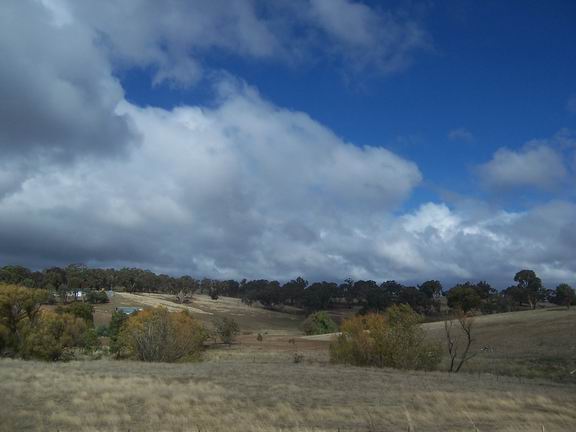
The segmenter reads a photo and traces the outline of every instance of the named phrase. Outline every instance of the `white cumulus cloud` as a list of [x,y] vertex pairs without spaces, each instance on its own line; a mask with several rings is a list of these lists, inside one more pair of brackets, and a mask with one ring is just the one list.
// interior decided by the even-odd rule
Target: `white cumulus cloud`
[[514,150],[506,148],[499,148],[489,162],[478,167],[478,172],[485,185],[496,190],[505,190],[523,187],[529,187],[546,190],[559,186],[569,177],[562,155],[552,147],[542,143],[534,142],[519,150]]

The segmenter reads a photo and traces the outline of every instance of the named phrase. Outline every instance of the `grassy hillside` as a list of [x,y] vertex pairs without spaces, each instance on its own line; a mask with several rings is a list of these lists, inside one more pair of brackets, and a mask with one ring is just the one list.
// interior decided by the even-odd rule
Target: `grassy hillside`
[[[271,311],[255,306],[246,306],[236,299],[224,298],[215,301],[206,296],[196,296],[191,305],[177,305],[166,295],[135,295],[123,293],[115,296],[111,304],[96,306],[96,323],[106,323],[117,306],[165,306],[172,310],[185,309],[207,324],[217,316],[232,316],[240,323],[243,333],[231,348],[213,343],[204,356],[204,362],[183,364],[152,364],[108,360],[62,363],[44,363],[0,359],[0,430],[119,431],[395,431],[573,431],[576,420],[576,368],[576,310],[548,309],[477,317],[474,326],[475,349],[478,353],[461,374],[406,372],[330,365],[327,347],[332,336],[303,337],[298,329],[304,315]],[[423,324],[429,336],[444,342],[443,322]],[[303,355],[303,362],[293,363],[295,352]],[[257,332],[263,334],[263,341],[256,338]]]
[[[548,308],[536,310],[489,315],[476,317],[473,328],[474,350],[478,355],[465,365],[464,371],[488,373],[529,378],[546,378],[564,382],[576,382],[576,308]],[[433,322],[422,325],[430,337],[444,344],[445,340],[444,322]],[[304,339],[327,343],[335,336],[331,335],[311,336]]]
[[[535,310],[482,316],[475,318],[474,333],[476,351],[483,349],[466,367],[466,371],[479,371],[516,376],[549,378],[561,381],[570,381],[576,384],[576,309],[548,308]],[[442,322],[424,324],[431,337],[444,341],[444,326]]]
[[228,316],[236,320],[243,332],[261,332],[296,335],[300,333],[299,326],[304,318],[301,314],[272,311],[255,305],[251,306],[242,303],[239,298],[221,297],[217,300],[212,300],[208,295],[194,295],[192,303],[184,304],[175,303],[175,296],[163,294],[134,294],[118,292],[113,297],[111,303],[96,306],[95,319],[96,325],[109,323],[114,308],[120,306],[128,306],[147,307],[162,306],[167,307],[170,311],[187,310],[195,317],[208,324],[217,317]]
[[41,430],[60,431],[279,431],[283,430],[314,431],[556,431],[572,431],[576,421],[576,386],[533,381],[520,383],[510,378],[497,380],[491,376],[449,375],[442,373],[422,373],[335,366],[311,363],[293,364],[287,355],[277,354],[275,358],[222,361],[213,360],[194,364],[153,364],[113,361],[74,362],[53,364],[7,360],[0,360],[0,429],[7,431]]
[[[576,383],[576,308],[548,308],[536,310],[481,316],[474,319],[474,348],[479,354],[467,364],[463,371],[533,378],[545,378]],[[328,361],[326,350],[333,335],[301,337],[300,325],[305,316],[297,314],[272,311],[256,306],[247,306],[238,299],[222,297],[215,301],[204,295],[195,295],[192,304],[186,305],[175,304],[173,296],[166,295],[117,293],[111,304],[96,306],[96,323],[107,323],[115,306],[138,306],[145,307],[163,305],[172,310],[186,309],[208,325],[217,316],[230,316],[239,322],[243,335],[239,337],[240,345],[222,353],[218,357],[234,357],[248,355],[291,351],[296,348],[289,341],[295,339],[297,350],[306,352],[315,359]],[[422,324],[430,336],[444,344],[444,326],[442,321]],[[265,334],[264,341],[258,342],[254,336],[258,333]]]

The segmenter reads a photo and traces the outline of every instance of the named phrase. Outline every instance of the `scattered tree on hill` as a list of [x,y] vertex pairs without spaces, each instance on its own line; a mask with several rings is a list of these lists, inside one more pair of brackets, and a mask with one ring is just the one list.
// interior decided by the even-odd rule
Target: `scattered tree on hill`
[[448,306],[453,309],[460,309],[465,312],[467,312],[479,308],[482,302],[482,299],[476,287],[470,282],[465,282],[465,283],[457,285],[449,290],[447,294],[447,298]]
[[224,317],[216,320],[214,324],[216,335],[218,336],[222,343],[229,345],[233,343],[236,337],[240,332],[240,328],[238,323],[233,319],[228,317]]
[[558,285],[556,289],[551,297],[551,301],[556,304],[565,306],[569,309],[571,305],[576,302],[576,294],[574,290],[570,285],[564,283],[559,285]]
[[524,290],[516,285],[512,285],[504,290],[503,293],[504,296],[513,308],[513,309],[517,309],[528,302],[525,290]]
[[542,284],[541,279],[537,277],[536,273],[532,270],[522,270],[517,272],[513,280],[517,283],[517,287],[532,309],[536,308],[538,302],[545,300],[546,292]]
[[428,280],[418,286],[418,289],[425,295],[428,300],[433,312],[440,313],[441,304],[441,300],[443,295],[443,286],[439,281],[435,280]]
[[[459,372],[464,364],[478,353],[470,351],[473,343],[472,330],[473,332],[474,318],[461,311],[457,313],[456,320],[453,319],[447,320],[444,323],[447,346],[450,361],[449,368],[449,372]],[[457,325],[453,325],[455,320]],[[456,326],[458,330],[454,329]],[[459,329],[460,334],[457,333]]]
[[481,281],[479,282],[473,286],[476,291],[481,299],[484,300],[488,299],[493,296],[497,294],[497,292],[490,284],[485,281]]

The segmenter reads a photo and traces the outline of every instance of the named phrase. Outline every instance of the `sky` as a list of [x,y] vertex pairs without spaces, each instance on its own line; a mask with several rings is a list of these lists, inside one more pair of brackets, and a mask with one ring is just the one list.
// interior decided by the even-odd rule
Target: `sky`
[[437,278],[447,284],[468,280],[487,280],[500,289],[512,284],[514,274],[525,267],[536,271],[550,288],[561,282],[576,284],[576,5],[575,1],[369,0],[166,0],[3,0],[0,11],[0,265],[21,264],[35,269],[81,263],[96,267],[138,267],[175,275],[188,274],[196,277],[331,280],[355,279],[394,280],[411,283]]

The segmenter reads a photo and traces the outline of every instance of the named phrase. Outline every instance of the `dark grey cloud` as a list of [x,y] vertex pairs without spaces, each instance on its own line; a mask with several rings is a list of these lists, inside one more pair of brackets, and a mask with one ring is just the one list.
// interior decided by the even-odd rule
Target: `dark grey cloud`
[[7,0],[0,10],[0,55],[2,62],[0,69],[0,149],[4,161],[9,158],[38,164],[72,160],[77,157],[118,154],[124,151],[133,138],[127,119],[115,113],[116,104],[124,98],[122,89],[112,74],[107,60],[94,44],[92,32],[84,26],[73,23],[59,24],[54,15],[39,2]]

